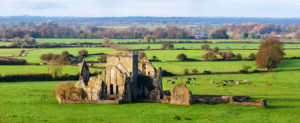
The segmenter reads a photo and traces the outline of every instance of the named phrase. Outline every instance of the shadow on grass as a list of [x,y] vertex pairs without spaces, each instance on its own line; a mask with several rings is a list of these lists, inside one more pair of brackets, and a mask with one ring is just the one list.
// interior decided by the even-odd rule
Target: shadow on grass
[[291,108],[295,108],[295,106],[284,105],[280,105],[278,106],[267,106],[266,110],[267,109],[280,109]]

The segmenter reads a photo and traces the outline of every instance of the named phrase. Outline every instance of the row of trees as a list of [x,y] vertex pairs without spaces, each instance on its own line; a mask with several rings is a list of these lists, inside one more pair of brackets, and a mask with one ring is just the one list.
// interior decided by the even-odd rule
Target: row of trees
[[35,38],[103,38],[105,37],[113,39],[139,39],[148,41],[158,39],[187,39],[194,38],[194,35],[198,33],[210,33],[210,38],[215,39],[215,38],[226,39],[231,38],[235,39],[246,38],[250,38],[254,39],[261,38],[266,35],[281,35],[282,38],[300,38],[298,34],[300,34],[300,25],[294,24],[285,25],[267,24],[250,23],[242,24],[235,24],[213,25],[207,24],[199,25],[196,27],[189,27],[189,28],[181,26],[169,26],[157,27],[153,29],[142,27],[140,27],[133,25],[126,28],[110,28],[95,26],[78,26],[74,27],[66,25],[60,25],[56,23],[50,22],[45,22],[37,24],[31,23],[25,24],[27,23],[12,26],[0,25],[0,38],[3,42],[16,37],[23,38],[29,36]]
[[0,26],[0,39],[4,40],[11,39],[15,37],[23,38],[27,35],[36,38],[103,38],[105,37],[113,39],[144,39],[149,35],[154,38],[159,38],[180,39],[184,39],[193,38],[193,36],[184,28],[179,27],[175,26],[171,26],[163,28],[164,27],[158,27],[154,29],[150,29],[143,27],[132,26],[125,28],[106,28],[95,26],[81,27],[77,27],[63,26],[50,22],[44,22],[40,24],[27,24],[12,26]]
[[245,38],[254,39],[258,39],[262,38],[266,35],[278,35],[283,39],[292,38],[299,39],[300,37],[299,33],[300,35],[300,25],[296,24],[282,25],[272,24],[266,23],[268,24],[249,23],[245,23],[247,24],[225,24],[221,27],[220,28],[228,31],[229,33],[230,31],[230,37],[234,39],[238,39],[242,38],[247,39]]
[[46,64],[53,64],[68,65],[73,63],[71,62],[79,62],[83,60],[83,58],[88,56],[88,51],[87,51],[83,49],[83,50],[78,51],[78,55],[79,56],[75,57],[67,51],[64,51],[60,54],[56,54],[50,53],[41,55],[40,58],[41,61]]

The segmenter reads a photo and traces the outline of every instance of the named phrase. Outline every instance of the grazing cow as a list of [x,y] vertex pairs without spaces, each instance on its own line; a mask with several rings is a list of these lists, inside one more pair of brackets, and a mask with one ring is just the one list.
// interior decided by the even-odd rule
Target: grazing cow
[[172,81],[170,80],[167,81],[168,83]]
[[246,83],[249,81],[247,80],[242,81],[245,83]]
[[175,81],[173,81],[172,84],[175,84]]
[[216,82],[213,80],[211,80],[210,83],[214,84]]
[[229,80],[229,82],[234,82],[234,80]]
[[224,83],[223,86],[227,86],[227,83]]
[[225,80],[223,81],[227,83],[229,81]]
[[191,78],[188,78],[188,80],[191,80]]
[[191,85],[194,85],[194,82],[191,82]]
[[196,80],[195,76],[193,79]]
[[190,84],[190,81],[186,81],[186,84]]
[[238,85],[241,83],[238,81],[236,81],[235,84]]

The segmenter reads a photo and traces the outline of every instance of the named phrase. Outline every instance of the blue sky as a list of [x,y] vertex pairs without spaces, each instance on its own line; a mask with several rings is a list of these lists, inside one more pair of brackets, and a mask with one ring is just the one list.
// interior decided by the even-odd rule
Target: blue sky
[[249,17],[296,17],[300,18],[300,0],[0,0],[0,16],[14,16],[21,15],[44,16],[69,16],[92,17],[108,17],[131,16],[158,16],[169,17],[173,16],[192,17]]

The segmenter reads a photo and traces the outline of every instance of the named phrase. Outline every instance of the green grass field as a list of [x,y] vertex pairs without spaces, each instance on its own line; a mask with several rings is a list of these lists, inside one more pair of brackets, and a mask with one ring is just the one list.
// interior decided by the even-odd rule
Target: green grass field
[[4,42],[0,41],[0,46],[7,46],[11,43],[9,42]]
[[[152,64],[156,67],[162,67],[162,69],[164,69],[175,74],[181,74],[181,67],[183,72],[184,69],[189,69],[189,72],[192,73],[192,69],[196,69],[195,68],[200,72],[202,73],[203,71],[220,72],[236,72],[240,71],[243,67],[244,66],[250,66],[252,67],[248,70],[251,71],[252,71],[256,69],[259,70],[264,70],[260,68],[256,68],[255,62],[253,61],[203,61],[199,62],[153,62]],[[278,66],[276,69],[277,70],[299,69],[300,69],[300,59],[290,59],[288,60],[283,60]]]
[[[40,66],[34,65],[0,65],[0,75],[17,74],[34,74],[43,73],[47,73],[49,72],[48,69],[50,66],[44,65],[38,65]],[[62,74],[66,74],[73,75],[80,73],[81,67],[77,66],[62,66]],[[89,68],[92,73],[96,71],[103,71],[100,69]],[[50,71],[51,73],[51,69],[50,67]]]
[[[69,43],[84,42],[88,42],[99,43],[103,40],[101,39],[69,39],[51,38],[36,38],[36,42],[40,42],[57,43]],[[252,41],[259,42],[262,40],[258,39],[210,39],[208,41],[216,42],[221,41]],[[110,39],[111,42],[125,42],[129,41],[132,42],[132,41],[136,42],[140,41],[145,42],[147,42],[142,39]],[[188,39],[156,39],[156,41],[202,41],[204,40]],[[282,42],[299,42],[300,40],[300,39],[281,39]]]
[[[192,80],[196,85],[187,85],[193,94],[240,95],[249,95],[253,99],[266,99],[268,104],[268,108],[222,104],[209,105],[207,104],[196,104],[189,106],[183,106],[166,104],[144,103],[140,103],[113,105],[81,104],[68,104],[62,105],[58,104],[52,93],[52,92],[61,81],[14,82],[0,82],[0,123],[21,122],[35,123],[46,122],[68,122],[72,123],[91,122],[157,122],[234,122],[252,123],[254,122],[277,122],[281,123],[290,122],[300,123],[300,70],[250,74],[224,74],[183,76],[183,84],[189,78],[196,78],[196,80]],[[186,54],[188,58],[202,60],[202,55],[207,51],[201,50],[148,50],[144,51],[149,59],[155,56],[163,62],[151,62],[155,67],[159,67],[175,74],[180,74],[182,69],[188,68],[190,71],[195,68],[202,73],[203,71],[220,72],[233,72],[241,70],[243,66],[251,66],[250,71],[257,69],[254,61],[208,61],[186,62],[177,62],[176,56],[181,53]],[[14,56],[17,58],[25,59],[30,63],[41,63],[39,57],[43,54],[52,53],[59,54],[63,51],[68,51],[76,57],[79,50],[86,49],[90,54],[99,53],[114,53],[119,52],[108,48],[87,48],[56,48],[34,49],[30,51],[23,57],[16,57],[22,49],[0,49],[0,56]],[[0,65],[0,75],[5,75],[9,74],[48,73],[48,66],[42,65]],[[286,59],[279,64],[276,70],[300,69],[300,59]],[[87,42],[101,42],[101,39],[37,39],[37,42],[54,42],[58,43]],[[238,81],[249,80],[248,84],[232,85],[225,87],[210,83],[211,80],[219,81],[226,80],[233,80]],[[260,44],[212,44],[211,47],[217,46],[221,48],[256,48]],[[163,77],[163,90],[169,90],[175,86],[175,84],[168,83],[167,80],[171,80],[176,82],[176,84],[180,83],[180,76],[176,77]],[[62,73],[73,75],[80,72],[80,66],[63,66]],[[286,58],[291,57],[300,57],[300,50],[285,50]],[[195,44],[175,44],[175,48],[179,48],[183,47],[188,48],[200,48],[202,44],[199,43]],[[256,50],[232,50],[234,54],[241,53],[243,57],[258,51]],[[122,45],[131,49],[146,48],[149,44],[135,44],[133,45]],[[98,55],[90,55],[85,59],[88,61],[97,61]],[[300,48],[300,44],[288,44],[284,48]],[[112,39],[112,42],[135,41],[139,41],[130,39],[126,40]],[[162,44],[150,44],[151,48],[160,48]],[[95,63],[94,66],[105,66],[107,63]],[[99,71],[103,70],[90,68],[90,72]],[[179,121],[173,117],[181,117]],[[300,40],[285,40],[288,41],[300,41]],[[225,41],[223,40],[212,40],[215,41]],[[173,39],[175,41],[182,39]]]
[[[210,48],[219,47],[221,49],[258,49],[260,44],[255,44],[237,43],[222,43],[218,44],[209,44],[210,46]],[[150,49],[160,49],[162,46],[162,44],[120,44],[117,46],[121,46],[126,47],[130,49],[146,49],[149,45],[150,47]],[[184,47],[186,49],[201,49],[201,46],[205,44],[206,43],[175,43],[174,46],[174,48],[180,48]],[[300,44],[284,44],[284,48],[300,48]]]
[[23,57],[18,57],[27,60],[27,62],[34,63],[40,63],[40,56],[43,54],[53,53],[56,54],[61,54],[61,52],[66,51],[67,51],[71,54],[75,56],[79,55],[78,54],[78,51],[83,49],[87,50],[89,54],[100,53],[112,53],[116,52],[116,51],[109,48],[46,48],[42,49],[35,49],[29,52]]
[[[255,99],[259,99],[263,98],[267,100],[268,108],[249,106],[243,106],[224,104],[217,104],[213,105],[205,104],[194,104],[190,106],[182,106],[166,104],[140,103],[113,105],[81,104],[66,104],[64,105],[58,104],[52,94],[53,89],[61,82],[4,82],[0,83],[0,121],[7,122],[73,122],[131,122],[243,122],[247,123],[258,122],[300,122],[299,116],[300,114],[300,86],[299,71],[282,72],[259,74],[205,75],[191,76],[184,76],[183,80],[185,81],[189,78],[196,77],[195,85],[188,85],[193,94],[215,94],[238,95],[248,95]],[[209,83],[210,80],[249,80],[249,84],[243,84],[224,87]],[[163,80],[164,90],[170,90],[174,85],[166,81],[170,79],[180,84],[180,79],[175,80],[174,78],[165,77]],[[175,119],[176,116],[181,117],[180,121]]]
[[234,71],[236,72],[240,70],[241,70],[244,65],[249,66],[251,66],[251,69],[248,70],[252,70],[256,69],[255,64],[253,61],[237,61],[239,62],[231,61],[222,61],[210,62],[202,61],[200,62],[153,62],[152,64],[156,67],[162,67],[162,69],[164,69],[175,74],[181,74],[181,65],[182,67],[182,71],[185,69],[189,69],[189,72],[192,73],[192,71],[191,70],[196,68],[199,72],[203,73],[203,71],[220,72],[230,72]]
[[21,48],[11,48],[7,49],[0,49],[0,56],[18,56],[22,49],[23,50],[22,48]]
[[[164,62],[167,61],[175,61],[177,60],[176,57],[178,54],[182,53],[186,54],[188,58],[200,60],[202,60],[202,55],[207,51],[201,50],[149,50],[147,51],[143,51],[141,52],[145,52],[148,58],[152,59],[153,56],[155,56],[159,59]],[[240,53],[244,58],[244,56],[248,57],[251,53],[257,53],[257,50],[232,50],[233,53],[236,54]],[[299,57],[300,55],[300,50],[285,50],[286,56],[285,56],[286,58],[295,57]],[[219,52],[229,51],[231,50],[222,50]]]

